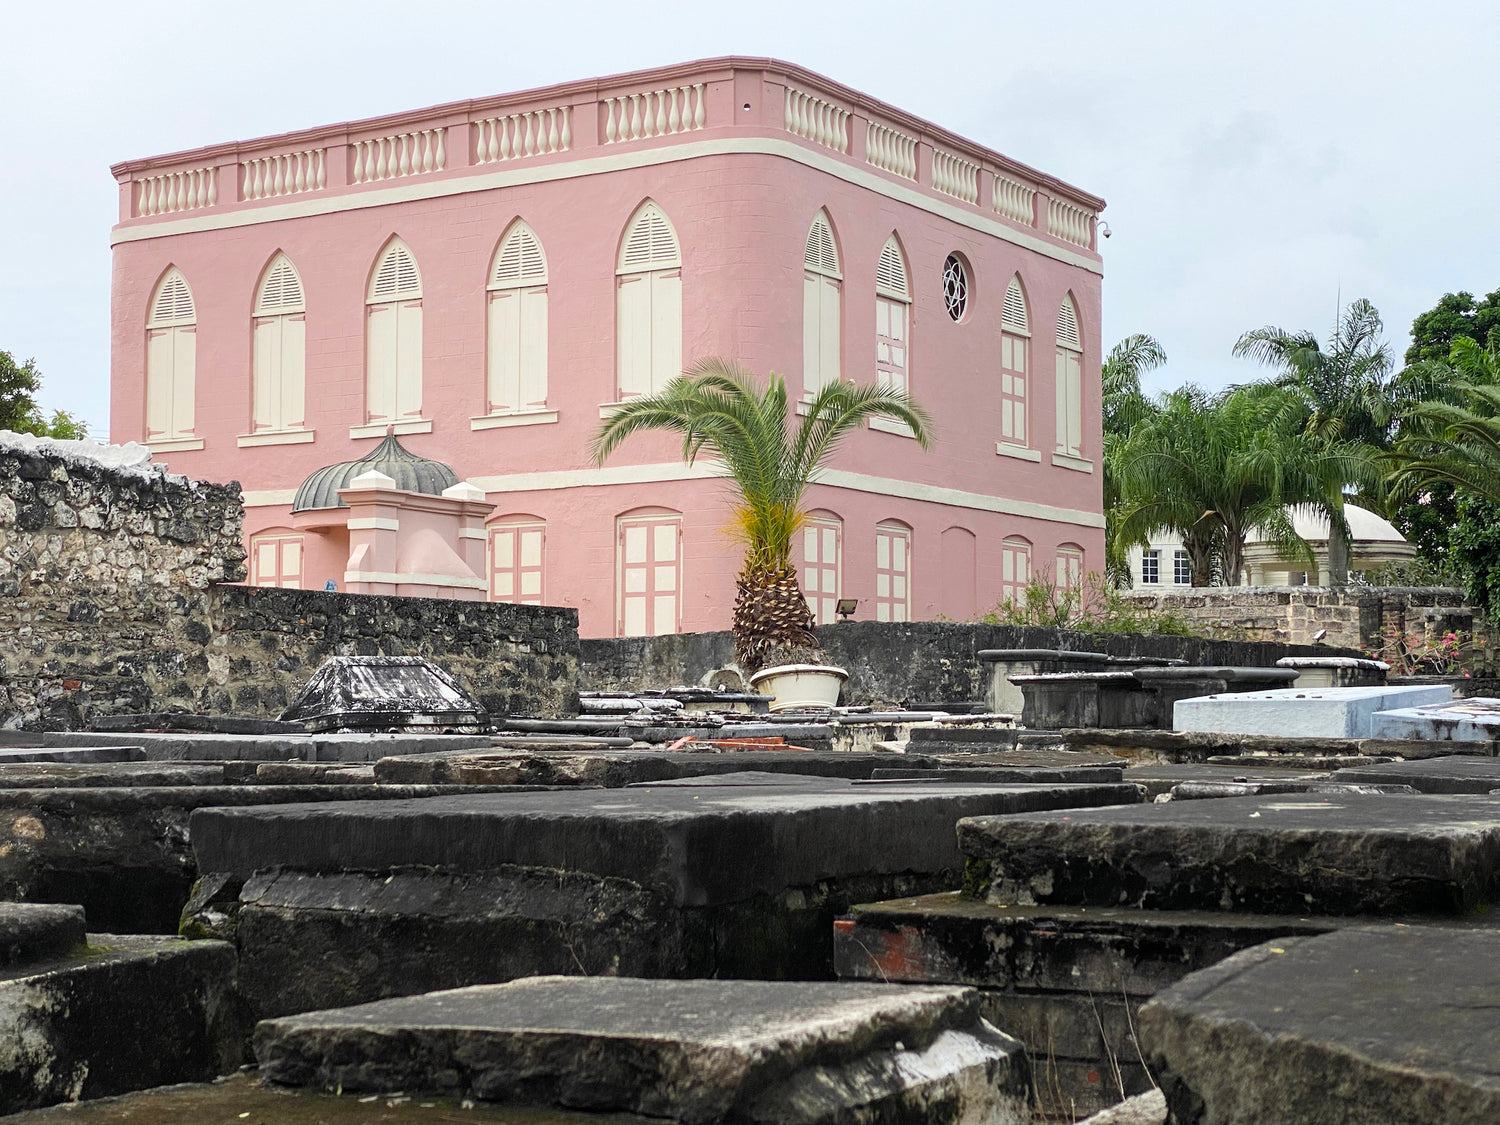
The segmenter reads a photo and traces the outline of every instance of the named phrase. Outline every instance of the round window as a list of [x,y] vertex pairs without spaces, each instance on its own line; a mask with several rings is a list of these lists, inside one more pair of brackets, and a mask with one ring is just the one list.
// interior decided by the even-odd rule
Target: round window
[[969,293],[969,281],[964,263],[956,254],[950,254],[946,259],[943,272],[943,295],[947,312],[954,321],[960,321],[965,314]]

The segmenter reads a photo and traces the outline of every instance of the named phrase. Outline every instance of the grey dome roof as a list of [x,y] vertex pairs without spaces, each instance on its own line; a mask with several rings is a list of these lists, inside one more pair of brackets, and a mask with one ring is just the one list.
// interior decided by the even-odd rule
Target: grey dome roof
[[458,482],[458,477],[448,465],[410,453],[392,433],[367,455],[357,460],[329,465],[314,472],[298,489],[292,507],[292,512],[348,507],[338,494],[355,477],[372,470],[380,472],[393,479],[397,489],[433,495],[438,495]]

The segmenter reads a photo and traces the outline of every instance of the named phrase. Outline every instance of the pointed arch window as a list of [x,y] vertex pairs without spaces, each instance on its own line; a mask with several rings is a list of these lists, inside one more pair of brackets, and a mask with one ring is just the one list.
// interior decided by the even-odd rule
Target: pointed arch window
[[488,282],[487,416],[533,410],[546,406],[547,395],[548,333],[547,261],[538,237],[526,223],[517,219],[503,239],[495,255]]
[[804,393],[809,397],[825,384],[837,381],[841,376],[840,355],[841,294],[842,278],[839,258],[827,212],[821,210],[813,220],[805,246],[804,263]]
[[1064,298],[1057,317],[1056,349],[1056,453],[1076,458],[1082,457],[1082,345],[1076,307],[1070,293]]
[[1029,442],[1028,399],[1030,334],[1028,309],[1019,275],[1010,280],[1003,300],[1001,344],[1001,436],[1003,443],[1026,448]]
[[620,398],[658,392],[682,372],[682,322],[681,255],[678,239],[667,217],[654,202],[648,201],[640,207],[626,229],[617,266],[617,393]]
[[906,264],[897,239],[893,234],[882,248],[877,264],[876,279],[876,310],[877,380],[882,385],[902,391],[909,391],[910,355],[909,351],[910,317],[910,294]]
[[301,431],[305,426],[305,298],[300,277],[290,260],[283,254],[277,254],[268,265],[256,294],[252,315],[253,434]]
[[146,372],[146,439],[148,443],[194,442],[196,361],[196,307],[191,291],[183,275],[175,266],[165,274],[158,286],[148,310]]
[[422,404],[422,283],[415,259],[402,240],[394,238],[383,251],[372,275],[367,298],[366,347],[366,423],[397,423],[420,419]]

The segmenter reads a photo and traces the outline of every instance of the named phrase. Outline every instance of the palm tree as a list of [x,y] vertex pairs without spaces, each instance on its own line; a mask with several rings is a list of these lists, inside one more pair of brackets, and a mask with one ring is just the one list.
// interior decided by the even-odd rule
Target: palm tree
[[1402,495],[1412,495],[1444,484],[1500,504],[1500,341],[1487,348],[1468,338],[1455,339],[1449,362],[1421,361],[1402,373],[1413,397],[1421,396],[1402,417],[1395,447],[1385,460],[1392,469],[1391,488]]
[[772,372],[762,389],[757,378],[728,360],[711,358],[700,361],[658,393],[631,399],[601,425],[590,446],[594,463],[599,466],[629,435],[648,430],[667,430],[683,436],[683,457],[690,465],[704,450],[722,462],[739,491],[733,514],[736,529],[746,542],[745,560],[739,574],[732,627],[738,664],[747,676],[756,672],[777,650],[818,649],[814,621],[790,559],[793,537],[806,520],[805,493],[844,439],[868,419],[879,416],[905,424],[923,449],[931,448],[931,421],[926,411],[901,390],[837,380],[820,388],[793,429],[785,380]]
[[1106,572],[1117,585],[1128,585],[1129,570],[1126,552],[1135,544],[1121,541],[1114,533],[1121,517],[1121,507],[1119,454],[1133,428],[1156,412],[1155,403],[1142,392],[1141,376],[1165,364],[1167,358],[1163,348],[1154,337],[1144,334],[1133,334],[1120,341],[1111,349],[1102,366],[1103,404],[1103,486],[1106,521]]
[[1262,397],[1249,388],[1237,388],[1214,396],[1190,385],[1161,396],[1156,414],[1137,424],[1119,453],[1121,518],[1114,534],[1123,543],[1137,542],[1162,528],[1180,533],[1192,565],[1193,586],[1210,585],[1217,558],[1225,584],[1241,584],[1245,542],[1252,529],[1260,529],[1284,556],[1311,560],[1311,549],[1294,531],[1288,508],[1301,504],[1315,505],[1348,534],[1337,498],[1348,478],[1364,479],[1358,450],[1347,443],[1331,443],[1279,425]]
[[[1360,297],[1342,311],[1325,350],[1313,332],[1290,332],[1271,325],[1243,334],[1232,353],[1281,370],[1271,384],[1278,407],[1303,433],[1330,446],[1363,446],[1372,454],[1389,448],[1395,415],[1391,378],[1393,364],[1378,311],[1370,301]],[[1338,519],[1331,519],[1329,546],[1330,583],[1344,586],[1348,580],[1348,541],[1341,494],[1329,508],[1337,508]],[[1383,496],[1366,496],[1377,508],[1386,509]]]

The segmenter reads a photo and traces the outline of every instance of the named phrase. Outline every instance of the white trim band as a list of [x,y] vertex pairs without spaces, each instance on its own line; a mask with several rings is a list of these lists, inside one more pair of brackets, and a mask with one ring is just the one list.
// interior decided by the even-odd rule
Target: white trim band
[[423,585],[447,588],[456,588],[486,590],[487,585],[484,579],[444,575],[418,573],[404,574],[389,572],[374,572],[346,571],[344,575],[344,583],[372,583],[402,585]]
[[352,518],[348,520],[346,525],[349,530],[373,530],[400,531],[400,520],[384,517],[365,517],[363,518]]

